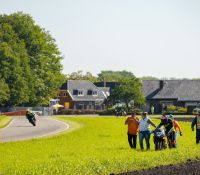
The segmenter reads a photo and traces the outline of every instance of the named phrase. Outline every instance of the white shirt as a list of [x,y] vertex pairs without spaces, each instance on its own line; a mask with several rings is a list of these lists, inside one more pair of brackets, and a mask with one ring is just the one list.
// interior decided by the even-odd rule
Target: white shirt
[[139,122],[139,131],[150,131],[150,126],[148,122],[149,118],[147,116],[145,119],[141,119]]

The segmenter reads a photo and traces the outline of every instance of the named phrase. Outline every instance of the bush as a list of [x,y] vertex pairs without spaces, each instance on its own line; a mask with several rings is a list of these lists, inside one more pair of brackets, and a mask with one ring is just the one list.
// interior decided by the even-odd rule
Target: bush
[[178,109],[177,107],[177,112],[180,113],[187,113],[187,108],[179,107]]
[[169,112],[174,112],[176,110],[176,106],[172,105],[168,105],[170,106],[167,106],[166,111]]
[[195,115],[197,115],[199,113],[200,109],[200,108],[194,108],[192,113]]
[[128,114],[135,113],[138,115],[142,113],[142,110],[141,109],[136,107],[132,107],[130,110],[130,112],[128,112]]
[[115,109],[110,108],[108,109],[107,110],[98,112],[99,115],[115,115],[116,113]]
[[170,106],[167,106],[164,112],[164,113],[169,114],[186,114],[187,112],[187,108],[181,107],[177,107],[173,105],[168,105]]
[[61,109],[63,110],[59,110],[58,113],[60,115],[77,115],[92,114],[96,114],[97,112],[98,111],[90,110],[80,110],[66,109]]

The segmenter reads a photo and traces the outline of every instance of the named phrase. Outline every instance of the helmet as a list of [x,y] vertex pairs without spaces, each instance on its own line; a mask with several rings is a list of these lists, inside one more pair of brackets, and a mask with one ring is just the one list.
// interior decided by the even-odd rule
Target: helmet
[[168,119],[168,118],[164,113],[161,118],[161,122],[164,123],[166,123]]
[[169,119],[174,119],[174,117],[171,113],[169,116]]

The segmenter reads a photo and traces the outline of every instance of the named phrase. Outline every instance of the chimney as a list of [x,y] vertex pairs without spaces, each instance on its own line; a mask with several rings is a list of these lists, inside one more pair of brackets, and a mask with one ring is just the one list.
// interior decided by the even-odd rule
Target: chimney
[[163,89],[164,85],[164,80],[160,80],[160,89]]

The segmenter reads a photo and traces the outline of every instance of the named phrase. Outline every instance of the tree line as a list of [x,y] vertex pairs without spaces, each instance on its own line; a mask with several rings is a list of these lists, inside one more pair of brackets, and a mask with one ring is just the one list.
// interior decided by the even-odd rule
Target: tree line
[[89,72],[85,73],[81,70],[65,75],[62,72],[63,67],[60,61],[64,58],[59,50],[55,40],[48,31],[36,24],[32,17],[30,15],[20,12],[19,12],[8,15],[4,14],[0,16],[0,107],[7,106],[47,106],[51,98],[55,97],[62,84],[68,80],[88,80],[92,82],[102,81],[107,82],[120,82],[118,87],[113,91],[109,98],[111,100],[116,101],[121,100],[127,104],[134,99],[134,104],[139,104],[144,103],[144,98],[141,89],[142,87],[141,80],[159,80],[155,77],[149,76],[138,78],[131,72],[125,70],[121,71],[103,70],[99,74],[95,75]]

